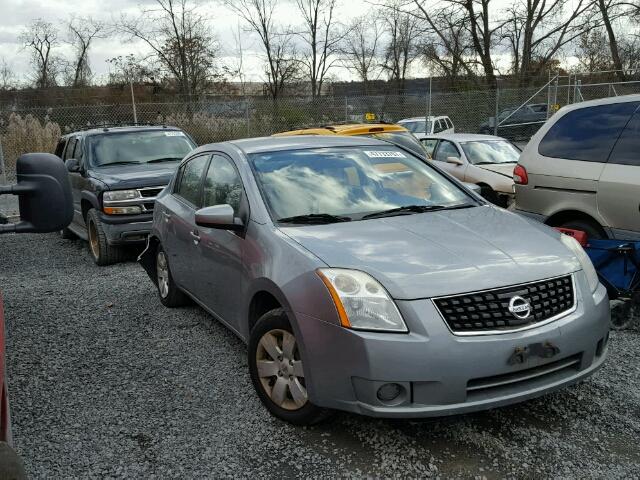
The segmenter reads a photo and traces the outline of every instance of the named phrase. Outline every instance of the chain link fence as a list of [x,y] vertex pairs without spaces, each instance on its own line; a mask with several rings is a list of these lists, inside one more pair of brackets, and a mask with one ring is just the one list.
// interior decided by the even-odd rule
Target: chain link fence
[[[15,161],[22,153],[38,151],[52,153],[60,135],[82,129],[100,126],[132,124],[136,118],[138,124],[164,124],[180,127],[192,136],[198,144],[203,144],[247,137],[266,136],[287,130],[340,123],[363,122],[367,114],[374,114],[379,121],[393,122],[410,117],[447,115],[451,118],[457,132],[497,134],[524,143],[556,109],[564,105],[585,100],[640,92],[640,81],[583,84],[578,77],[552,77],[544,87],[518,88],[498,88],[472,91],[427,93],[420,95],[326,96],[312,98],[284,97],[276,101],[263,97],[211,96],[192,102],[136,103],[135,110],[132,104],[59,105],[50,107],[0,109],[0,182],[12,182],[15,176]],[[536,116],[522,116],[533,107],[539,110]]]

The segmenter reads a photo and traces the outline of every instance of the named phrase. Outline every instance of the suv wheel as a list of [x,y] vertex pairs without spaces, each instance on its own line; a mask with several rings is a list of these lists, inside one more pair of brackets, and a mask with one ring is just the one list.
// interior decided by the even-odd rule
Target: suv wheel
[[167,256],[161,246],[158,246],[156,253],[156,267],[157,287],[161,303],[165,306],[171,308],[181,306],[187,303],[187,297],[175,284],[168,263]]
[[124,260],[125,256],[124,250],[119,247],[108,245],[106,234],[104,232],[103,225],[99,218],[95,209],[90,209],[87,214],[86,222],[89,244],[89,249],[96,264],[102,266],[113,264]]
[[296,425],[310,425],[318,423],[328,417],[329,411],[314,405],[309,401],[306,387],[304,370],[296,338],[283,309],[275,309],[263,315],[257,322],[251,333],[249,343],[249,366],[251,379],[261,401],[273,415],[280,419]]

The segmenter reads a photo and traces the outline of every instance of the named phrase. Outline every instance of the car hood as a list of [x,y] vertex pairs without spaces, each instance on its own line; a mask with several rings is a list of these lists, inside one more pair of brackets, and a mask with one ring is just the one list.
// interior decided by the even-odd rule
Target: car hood
[[118,189],[135,188],[155,186],[162,186],[168,184],[179,164],[179,160],[175,162],[166,162],[154,164],[128,165],[119,165],[111,167],[103,167],[97,168],[91,171],[91,176],[99,180],[107,185],[109,189]]
[[493,172],[503,175],[512,179],[513,175],[513,171],[517,163],[509,163],[507,164],[492,164],[476,165],[476,167]]
[[367,272],[383,284],[393,298],[410,300],[486,289],[523,283],[570,273],[580,269],[579,263],[571,251],[560,242],[558,232],[513,213],[490,206],[472,208],[314,226],[284,227],[282,231],[331,267],[356,269]]

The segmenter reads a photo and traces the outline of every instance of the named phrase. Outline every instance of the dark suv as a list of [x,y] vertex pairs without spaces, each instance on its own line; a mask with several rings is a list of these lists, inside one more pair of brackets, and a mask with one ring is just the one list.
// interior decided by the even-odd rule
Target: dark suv
[[64,161],[69,174],[73,193],[74,215],[72,223],[62,231],[63,238],[79,237],[89,242],[90,251],[97,265],[106,265],[118,262],[124,257],[124,246],[143,244],[151,227],[155,197],[168,183],[180,160],[196,146],[195,142],[179,128],[164,126],[130,126],[126,127],[99,128],[67,134],[60,139],[55,152]]

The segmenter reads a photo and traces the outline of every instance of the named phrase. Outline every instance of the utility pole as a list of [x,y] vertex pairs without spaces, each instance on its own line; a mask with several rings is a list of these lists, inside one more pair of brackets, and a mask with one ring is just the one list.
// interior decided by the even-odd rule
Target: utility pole
[[137,117],[136,107],[135,100],[133,86],[132,80],[130,76],[130,85],[131,97],[133,112],[134,124],[138,124]]

